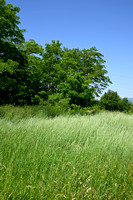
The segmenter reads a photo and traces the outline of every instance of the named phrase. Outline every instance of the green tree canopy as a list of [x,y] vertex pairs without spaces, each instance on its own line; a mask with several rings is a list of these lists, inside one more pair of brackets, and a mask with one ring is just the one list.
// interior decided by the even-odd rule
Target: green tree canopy
[[49,95],[59,94],[61,95],[55,95],[58,97],[68,99],[70,104],[76,104],[84,107],[91,105],[94,100],[95,96],[98,96],[108,85],[111,82],[108,76],[106,76],[107,70],[105,70],[105,64],[104,66],[105,61],[103,59],[103,55],[96,50],[98,49],[94,48],[80,50],[78,49],[70,49],[61,47],[62,44],[58,41],[52,41],[52,44],[46,44],[44,51],[43,57],[42,70],[42,78],[41,83],[46,87],[45,90]]
[[100,104],[107,110],[113,111],[117,111],[121,109],[121,99],[118,94],[119,93],[109,90],[107,91],[109,92],[105,92],[103,96],[102,96],[100,100]]
[[11,103],[15,103],[18,98],[18,93],[21,97],[22,95],[22,91],[25,87],[26,85],[25,81],[27,77],[26,71],[27,63],[27,59],[23,51],[20,50],[17,45],[21,44],[24,40],[23,32],[24,30],[19,29],[18,24],[20,24],[19,18],[17,15],[18,11],[21,9],[10,4],[6,4],[5,0],[1,0],[0,3],[0,95],[0,104]]
[[116,92],[109,90],[107,91],[109,92],[105,92],[101,98],[100,101],[100,105],[107,110],[112,111],[120,111],[129,112],[131,111],[133,106],[132,107],[132,103],[129,102],[127,98],[120,98],[120,97],[117,92]]
[[26,30],[21,30],[18,25],[20,24],[20,17],[16,15],[20,10],[20,8],[19,7],[15,7],[11,4],[7,4],[6,6],[6,1],[4,0],[0,0],[0,39],[11,41],[13,43],[20,43],[25,40],[24,39],[23,32]]
[[23,34],[24,30],[19,29],[20,19],[17,14],[21,9],[10,4],[6,4],[5,0],[1,0],[0,3],[0,95],[0,104],[37,104],[40,102],[52,100],[57,101],[66,100],[70,105],[75,104],[83,107],[92,105],[96,96],[98,96],[111,82],[108,76],[106,76],[107,72],[105,68],[105,61],[102,54],[94,47],[87,49],[79,50],[81,49],[70,49],[62,47],[62,43],[53,40],[51,44],[46,43],[44,49],[33,40],[25,41]]

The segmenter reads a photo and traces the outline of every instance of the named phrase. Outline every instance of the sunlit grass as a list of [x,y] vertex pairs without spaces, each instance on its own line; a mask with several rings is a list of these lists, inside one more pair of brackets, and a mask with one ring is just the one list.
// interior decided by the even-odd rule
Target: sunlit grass
[[74,200],[81,199],[115,199],[122,200],[133,199],[132,193],[133,189],[132,179],[133,175],[133,164],[132,160],[133,150],[133,116],[116,113],[102,113],[92,116],[62,116],[51,119],[46,119],[34,117],[20,120],[4,118],[0,120],[0,200],[13,199],[47,199],[51,200],[68,199]]

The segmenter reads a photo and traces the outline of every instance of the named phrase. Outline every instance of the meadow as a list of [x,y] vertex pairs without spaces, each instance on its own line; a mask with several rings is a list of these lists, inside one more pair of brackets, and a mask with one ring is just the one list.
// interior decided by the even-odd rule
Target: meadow
[[97,200],[133,200],[133,161],[132,157],[133,153],[133,115],[129,115],[121,113],[112,112],[104,112],[93,115],[62,115],[52,118],[41,115],[26,115],[26,109],[21,117],[16,115],[14,116],[11,111],[7,115],[1,114],[0,123],[0,200],[16,200],[20,199],[25,200],[38,200],[42,199],[51,200],[61,200],[65,199],[72,200],[92,199]]

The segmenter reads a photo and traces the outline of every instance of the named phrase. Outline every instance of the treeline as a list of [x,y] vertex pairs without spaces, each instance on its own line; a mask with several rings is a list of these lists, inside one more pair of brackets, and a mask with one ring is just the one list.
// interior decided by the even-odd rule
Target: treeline
[[16,15],[20,11],[20,7],[15,7],[11,4],[6,4],[6,0],[1,0],[0,3],[0,105],[5,105],[9,104],[18,105],[36,105],[40,104],[44,105],[49,104],[53,105],[58,104],[71,108],[79,107],[83,108],[93,106],[97,104],[96,97],[98,97],[111,81],[107,75],[107,71],[105,67],[105,61],[102,54],[94,47],[87,49],[69,49],[62,46],[62,43],[53,40],[50,44],[45,44],[45,48],[38,44],[32,39],[26,42],[23,34],[25,30],[21,30],[18,25],[20,24],[20,18]]
[[69,105],[75,104],[84,107],[91,105],[94,101],[96,96],[100,94],[104,88],[106,88],[111,81],[107,75],[106,77],[107,70],[105,69],[103,55],[97,51],[95,47],[88,49],[78,50],[80,49],[69,49],[65,47],[58,41],[54,41],[50,44],[46,44],[44,48],[33,40],[25,41],[23,34],[24,30],[20,30],[18,26],[20,22],[17,14],[20,9],[10,4],[6,5],[6,1],[2,0],[0,7],[0,81],[0,104],[8,104],[21,105],[28,104],[28,105],[41,103],[47,101],[67,101]]

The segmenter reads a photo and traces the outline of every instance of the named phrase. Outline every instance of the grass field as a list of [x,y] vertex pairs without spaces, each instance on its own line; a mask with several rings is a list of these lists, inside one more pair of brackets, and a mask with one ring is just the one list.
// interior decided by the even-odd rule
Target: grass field
[[38,200],[42,199],[51,200],[64,200],[62,199],[75,200],[89,199],[100,200],[108,199],[115,200],[133,200],[133,116],[119,113],[106,113],[101,113],[91,116],[61,116],[51,119],[41,117],[17,118],[4,117],[0,119],[0,200],[20,200]]

